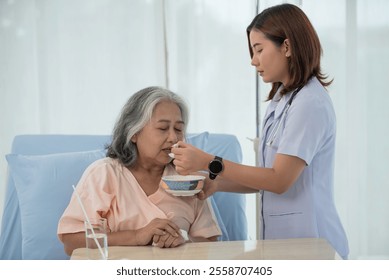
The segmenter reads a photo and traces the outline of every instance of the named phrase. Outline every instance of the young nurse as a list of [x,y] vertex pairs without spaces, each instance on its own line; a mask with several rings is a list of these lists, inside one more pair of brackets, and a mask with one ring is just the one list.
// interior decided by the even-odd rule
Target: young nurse
[[251,62],[265,83],[271,83],[272,87],[267,98],[269,102],[262,128],[262,137],[258,151],[259,167],[247,166],[224,160],[216,155],[209,154],[183,142],[178,142],[178,148],[171,149],[175,156],[174,164],[178,173],[185,174],[200,170],[209,170],[210,180],[200,198],[204,198],[218,191],[243,192],[253,192],[260,191],[262,202],[261,220],[262,230],[261,235],[263,239],[307,238],[325,238],[337,251],[341,257],[347,258],[349,252],[347,238],[338,215],[334,202],[334,163],[336,131],[336,117],[330,97],[326,89],[331,83],[322,72],[320,62],[322,49],[319,39],[310,21],[301,9],[291,4],[282,4],[266,9],[256,16],[248,27],[247,32]]

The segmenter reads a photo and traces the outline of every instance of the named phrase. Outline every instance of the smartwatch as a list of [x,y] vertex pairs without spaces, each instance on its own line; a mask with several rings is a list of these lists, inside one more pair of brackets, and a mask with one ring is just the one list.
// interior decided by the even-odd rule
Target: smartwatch
[[222,172],[224,168],[223,160],[221,157],[215,156],[215,158],[210,162],[208,166],[209,172],[209,177],[212,181],[213,180],[216,178],[218,174]]

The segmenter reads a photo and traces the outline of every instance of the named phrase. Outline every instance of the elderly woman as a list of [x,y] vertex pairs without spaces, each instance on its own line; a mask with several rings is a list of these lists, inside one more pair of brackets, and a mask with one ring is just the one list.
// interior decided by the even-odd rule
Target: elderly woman
[[[185,139],[185,131],[188,120],[188,112],[187,107],[183,100],[177,95],[168,90],[158,87],[150,87],[139,91],[132,96],[125,105],[114,128],[112,141],[107,150],[107,157],[93,163],[87,168],[79,182],[76,189],[82,200],[89,218],[106,218],[108,222],[108,246],[129,245],[149,245],[154,244],[160,247],[175,247],[183,244],[185,240],[181,233],[183,229],[192,241],[215,241],[221,233],[210,203],[193,197],[177,197],[167,193],[161,185],[161,177],[165,175],[176,174],[169,155],[172,145]],[[70,255],[75,248],[85,247],[84,214],[74,195],[59,222],[58,229],[58,236],[64,244],[65,252]]]

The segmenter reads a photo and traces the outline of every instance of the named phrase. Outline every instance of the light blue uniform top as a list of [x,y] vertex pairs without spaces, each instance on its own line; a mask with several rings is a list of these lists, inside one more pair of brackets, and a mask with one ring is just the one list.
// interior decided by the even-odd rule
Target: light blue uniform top
[[282,194],[277,194],[266,191],[262,193],[262,239],[310,238],[325,238],[336,250],[341,257],[347,258],[349,252],[347,238],[339,218],[334,202],[333,184],[334,186],[334,166],[336,127],[336,118],[332,103],[328,93],[316,78],[312,78],[296,95],[279,128],[271,146],[267,145],[269,136],[276,125],[292,93],[288,93],[281,98],[278,92],[268,106],[263,125],[262,139],[259,149],[259,166],[272,168],[276,153],[290,155],[298,157],[305,161],[307,165],[301,175],[288,191]]

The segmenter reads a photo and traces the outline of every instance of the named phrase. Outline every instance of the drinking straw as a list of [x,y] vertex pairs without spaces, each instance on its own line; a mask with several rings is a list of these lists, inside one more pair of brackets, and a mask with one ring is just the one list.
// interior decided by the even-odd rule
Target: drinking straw
[[93,227],[87,214],[83,204],[79,195],[76,190],[74,185],[72,185],[72,187],[80,205],[84,215],[87,223],[90,227],[92,232],[93,238],[96,244],[103,259],[106,259],[105,254],[104,254],[100,245],[98,241],[97,240]]

